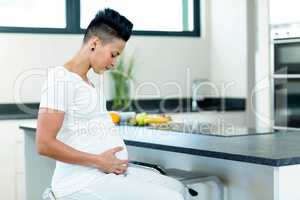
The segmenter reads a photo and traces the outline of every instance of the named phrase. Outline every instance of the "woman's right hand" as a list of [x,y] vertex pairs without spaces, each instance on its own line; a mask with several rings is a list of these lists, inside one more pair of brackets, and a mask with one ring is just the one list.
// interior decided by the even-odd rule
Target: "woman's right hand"
[[123,150],[124,148],[120,146],[108,150],[96,156],[96,161],[95,163],[97,168],[98,168],[102,171],[108,173],[122,174],[127,170],[128,166],[128,160],[121,160],[117,158],[115,154],[118,152]]

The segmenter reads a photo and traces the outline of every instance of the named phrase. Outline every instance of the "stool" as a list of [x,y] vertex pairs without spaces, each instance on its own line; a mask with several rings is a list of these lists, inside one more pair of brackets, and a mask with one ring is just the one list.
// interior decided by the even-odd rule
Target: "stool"
[[189,193],[192,197],[198,196],[198,192],[188,186],[188,185],[198,183],[203,183],[210,182],[214,183],[217,187],[219,194],[219,200],[224,200],[224,185],[220,178],[216,176],[209,176],[204,174],[200,172],[193,172],[172,168],[164,168],[160,166],[153,164],[142,162],[134,161],[130,161],[130,163],[150,169],[155,170],[160,173],[167,176],[174,178],[179,181],[188,189]]
[[44,200],[56,200],[56,199],[53,192],[51,188],[47,188],[43,193],[42,198]]
[[166,175],[174,178],[178,180],[184,184],[188,189],[191,196],[193,196],[193,197],[198,195],[198,192],[188,187],[190,186],[187,186],[193,184],[197,183],[201,183],[210,182],[214,183],[217,187],[219,194],[219,200],[224,200],[224,185],[220,178],[216,176],[208,176],[198,172],[192,172],[178,169],[170,168],[169,169],[165,169]]

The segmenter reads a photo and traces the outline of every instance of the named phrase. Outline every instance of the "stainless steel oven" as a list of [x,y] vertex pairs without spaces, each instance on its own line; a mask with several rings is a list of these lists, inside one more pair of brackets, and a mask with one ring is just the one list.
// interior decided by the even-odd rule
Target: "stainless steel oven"
[[300,38],[290,38],[288,39],[282,39],[274,40],[272,50],[273,54],[272,58],[273,62],[272,68],[273,74],[272,82],[273,86],[273,91],[274,119],[274,128],[281,129],[300,129]]
[[300,39],[286,39],[282,40],[275,40],[274,43],[274,74],[280,74],[284,75],[291,74],[299,74],[300,76]]

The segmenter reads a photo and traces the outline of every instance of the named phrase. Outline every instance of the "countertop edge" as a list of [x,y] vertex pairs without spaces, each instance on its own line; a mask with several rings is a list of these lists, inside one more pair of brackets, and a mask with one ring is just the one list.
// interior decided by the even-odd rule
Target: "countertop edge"
[[[202,156],[206,157],[222,159],[249,163],[275,167],[280,167],[292,165],[300,164],[300,157],[292,158],[274,159],[259,157],[243,155],[233,154],[221,152],[204,150],[189,148],[183,147],[179,147],[167,145],[158,144],[145,142],[141,142],[129,140],[124,139],[126,145],[138,147],[147,148],[158,150],[162,150],[171,152],[188,154],[191,155]],[[24,125],[20,125],[19,128],[24,130],[35,131],[36,129],[37,128],[22,126]]]
[[200,156],[229,160],[233,161],[237,161],[256,164],[265,165],[275,167],[279,167],[291,165],[300,164],[300,156],[299,158],[287,159],[274,159],[251,156],[234,154],[233,154],[221,152],[204,150],[195,149],[183,147],[178,147],[174,146],[164,145],[152,143],[138,142],[136,141],[124,140],[127,146],[128,145],[139,147],[148,148],[159,150],[163,150],[172,152],[181,153]]

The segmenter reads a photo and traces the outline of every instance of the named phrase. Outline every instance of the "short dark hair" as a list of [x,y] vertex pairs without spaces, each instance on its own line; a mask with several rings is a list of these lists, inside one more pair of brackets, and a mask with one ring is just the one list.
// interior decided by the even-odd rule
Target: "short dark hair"
[[96,15],[94,19],[91,21],[86,30],[83,41],[84,43],[88,41],[92,36],[97,36],[105,43],[110,41],[114,38],[118,38],[124,40],[124,41],[128,41],[132,33],[133,24],[125,17],[121,15],[116,11],[112,9],[108,8],[103,9],[105,10],[100,10]]

